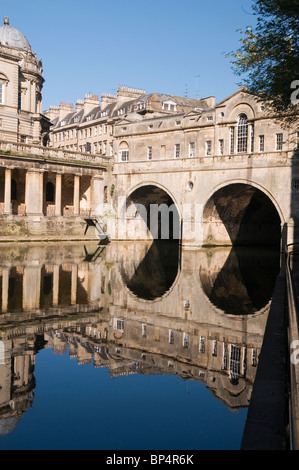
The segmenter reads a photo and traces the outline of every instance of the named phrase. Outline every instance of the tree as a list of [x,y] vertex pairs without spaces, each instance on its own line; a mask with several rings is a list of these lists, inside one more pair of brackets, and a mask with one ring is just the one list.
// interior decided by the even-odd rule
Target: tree
[[299,0],[257,0],[253,6],[253,13],[257,19],[255,29],[248,25],[245,31],[238,30],[242,33],[241,46],[237,51],[228,54],[235,74],[239,75],[246,74],[243,85],[247,86],[248,91],[258,96],[270,104],[272,110],[281,115],[288,115],[292,121],[298,112],[299,92]]

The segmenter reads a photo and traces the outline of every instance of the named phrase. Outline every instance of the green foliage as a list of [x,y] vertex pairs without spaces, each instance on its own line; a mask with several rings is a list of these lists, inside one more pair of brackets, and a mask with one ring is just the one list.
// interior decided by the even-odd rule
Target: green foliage
[[241,46],[238,50],[227,54],[230,58],[234,72],[238,75],[247,74],[242,85],[247,86],[248,90],[271,104],[272,108],[279,113],[289,113],[295,115],[298,111],[298,107],[292,103],[291,98],[294,89],[291,88],[294,81],[299,80],[299,0],[257,0],[252,10],[257,19],[256,25],[254,29],[249,25],[245,31],[239,31],[242,35],[240,42]]

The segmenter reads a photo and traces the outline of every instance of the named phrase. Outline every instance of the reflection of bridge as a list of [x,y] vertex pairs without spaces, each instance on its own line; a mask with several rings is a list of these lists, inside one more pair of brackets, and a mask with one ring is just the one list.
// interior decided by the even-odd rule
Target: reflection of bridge
[[[222,299],[218,306],[212,303],[207,296],[229,258],[229,249],[219,249],[212,253],[204,250],[193,253],[182,251],[180,264],[172,267],[171,277],[165,280],[166,266],[159,250],[155,245],[111,243],[94,263],[86,262],[86,250],[91,255],[97,251],[98,246],[90,245],[44,246],[40,245],[1,247],[0,252],[0,276],[2,313],[0,317],[1,337],[1,357],[0,372],[1,384],[8,384],[0,390],[2,417],[16,416],[12,408],[9,413],[9,404],[13,403],[22,384],[26,384],[28,390],[21,413],[29,406],[34,386],[34,376],[28,375],[28,369],[34,362],[34,355],[38,348],[52,347],[55,353],[69,350],[71,357],[77,357],[80,364],[88,363],[92,360],[97,367],[109,367],[112,377],[139,372],[150,374],[159,373],[176,375],[184,379],[202,381],[206,383],[210,390],[230,408],[248,407],[268,313],[268,299],[261,305],[255,306],[249,302],[251,297],[244,286],[239,304],[247,307],[240,315],[225,313],[221,308]],[[142,264],[144,259],[159,268],[155,273],[157,282],[165,286],[165,291],[157,290],[153,282],[149,290],[154,298],[150,300],[137,296],[138,292],[146,292],[140,285],[134,287],[134,271],[139,268],[140,278],[146,283],[146,270]],[[236,259],[231,258],[231,263],[237,270]],[[14,372],[8,366],[13,358]],[[29,345],[31,349],[30,355],[26,352]]]

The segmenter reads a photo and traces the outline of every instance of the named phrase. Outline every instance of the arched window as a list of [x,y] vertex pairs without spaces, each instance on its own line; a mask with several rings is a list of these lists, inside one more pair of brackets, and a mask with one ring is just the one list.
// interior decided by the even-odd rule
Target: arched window
[[246,114],[242,114],[239,116],[238,123],[237,145],[237,153],[247,152],[248,138],[248,120]]
[[48,182],[46,185],[46,202],[54,202],[54,184],[52,182]]
[[7,77],[4,73],[0,72],[0,104],[2,104],[2,106],[5,102],[5,88],[9,81]]
[[119,148],[119,161],[121,162],[125,162],[129,160],[129,150],[127,142],[121,142]]
[[11,181],[11,199],[12,201],[16,201],[17,199],[17,185],[15,180],[13,178]]

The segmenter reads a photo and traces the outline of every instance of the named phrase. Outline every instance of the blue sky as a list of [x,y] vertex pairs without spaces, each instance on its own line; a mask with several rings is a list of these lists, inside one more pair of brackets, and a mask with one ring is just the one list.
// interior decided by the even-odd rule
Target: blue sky
[[83,99],[86,93],[99,94],[116,92],[119,85],[126,85],[133,88],[144,89],[147,93],[158,92],[195,98],[214,95],[217,102],[236,91],[240,78],[233,74],[229,60],[224,57],[226,53],[239,47],[240,34],[237,30],[255,24],[255,17],[250,14],[253,0],[214,0],[213,2],[204,0],[116,0],[112,2],[99,0],[54,0],[50,2],[14,0],[1,0],[1,13],[0,22],[4,16],[10,17],[10,26],[17,28],[27,37],[37,55],[43,62],[45,83],[43,91],[43,110],[48,109],[50,105],[58,105],[60,101],[75,103],[78,98]]

